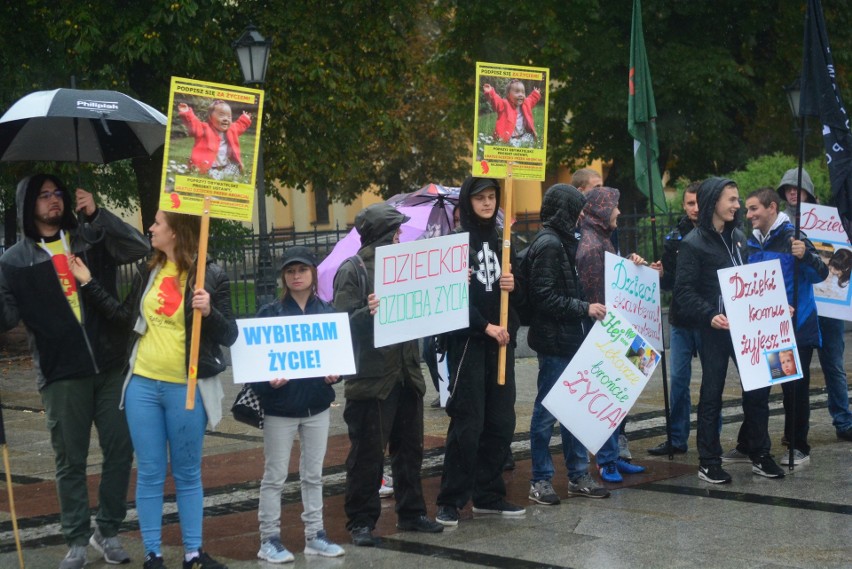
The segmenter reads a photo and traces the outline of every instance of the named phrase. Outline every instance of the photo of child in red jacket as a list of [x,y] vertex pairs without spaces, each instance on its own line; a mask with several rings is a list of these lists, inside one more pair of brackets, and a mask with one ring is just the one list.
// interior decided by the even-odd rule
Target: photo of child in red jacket
[[520,79],[510,79],[505,88],[505,98],[500,97],[490,83],[484,83],[482,87],[483,93],[497,114],[494,137],[506,144],[516,147],[530,147],[534,145],[537,138],[532,109],[542,97],[538,87],[534,87],[532,93],[527,97],[525,84]]
[[233,121],[231,108],[229,104],[221,100],[214,100],[207,109],[207,121],[203,122],[197,118],[190,106],[185,103],[178,103],[179,115],[188,132],[195,140],[189,160],[190,169],[218,180],[229,180],[241,174],[243,170],[240,148],[239,136],[251,126],[251,115],[245,111],[236,121]]

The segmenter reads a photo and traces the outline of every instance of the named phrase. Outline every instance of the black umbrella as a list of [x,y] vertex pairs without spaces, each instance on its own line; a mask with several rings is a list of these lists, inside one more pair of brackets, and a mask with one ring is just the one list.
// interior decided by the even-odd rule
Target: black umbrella
[[31,93],[17,101],[0,119],[0,161],[54,161],[103,163],[150,154],[164,144],[167,117],[152,107],[119,92],[103,90],[58,89]]

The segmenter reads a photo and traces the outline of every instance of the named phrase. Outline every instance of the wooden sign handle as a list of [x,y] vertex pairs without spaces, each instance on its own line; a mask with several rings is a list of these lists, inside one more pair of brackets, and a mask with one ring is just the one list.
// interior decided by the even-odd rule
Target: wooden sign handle
[[[513,187],[513,162],[508,162],[506,166],[505,195],[503,208],[504,208],[503,244],[502,248],[501,270],[504,274],[510,272],[511,254],[511,230]],[[509,292],[501,290],[500,315],[500,326],[508,330]],[[506,358],[507,352],[506,346],[500,346],[498,354],[498,385],[505,385]]]
[[[195,405],[195,396],[197,383],[198,365],[202,316],[200,309],[193,309],[192,332],[191,336],[186,405],[186,410],[193,410]],[[210,213],[211,198],[207,195],[204,202],[199,239],[199,248],[197,262],[197,268],[195,285],[196,289],[204,287],[206,274],[206,261],[208,245]]]

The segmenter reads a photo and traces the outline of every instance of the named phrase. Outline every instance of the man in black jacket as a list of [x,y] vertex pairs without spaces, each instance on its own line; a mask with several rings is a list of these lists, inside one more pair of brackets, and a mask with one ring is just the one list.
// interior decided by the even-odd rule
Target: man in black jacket
[[[669,375],[670,385],[670,422],[671,440],[662,442],[658,446],[648,449],[649,454],[659,456],[686,453],[690,427],[691,398],[689,389],[692,370],[691,362],[693,357],[700,350],[700,330],[682,315],[677,301],[673,298],[669,309],[670,337],[669,355],[671,366]],[[685,190],[682,203],[685,214],[674,229],[666,236],[662,258],[662,274],[660,280],[661,289],[671,291],[674,287],[677,264],[677,256],[682,242],[697,224],[699,211],[697,194],[699,182],[692,182]]]
[[[109,293],[116,297],[116,265],[139,261],[151,248],[142,234],[109,212],[97,207],[91,193],[76,189],[76,207],[101,237],[92,245],[80,237],[69,190],[55,176],[40,174],[22,180],[17,189],[18,220],[24,237],[4,253],[0,261],[0,329],[7,330],[23,321],[30,338],[39,391],[42,397],[55,456],[57,489],[63,535],[70,548],[59,569],[79,569],[85,565],[87,541],[110,563],[128,563],[129,558],[116,537],[126,513],[126,499],[133,451],[123,410],[119,410],[126,360],[127,330],[84,301],[68,264],[70,254],[80,256]],[[86,470],[92,422],[97,427],[103,458],[95,533],[91,532]]]
[[[683,311],[683,316],[696,322],[701,328],[701,347],[700,354],[703,372],[698,409],[697,443],[700,463],[698,475],[701,480],[714,484],[729,483],[732,477],[721,467],[722,450],[718,426],[721,414],[722,399],[729,358],[736,359],[727,317],[724,312],[720,286],[717,274],[717,270],[745,264],[747,257],[745,236],[738,227],[739,193],[734,180],[712,177],[702,182],[698,192],[699,210],[699,224],[683,241],[679,251],[674,296]],[[748,439],[747,444],[753,472],[771,478],[783,477],[784,473],[769,454],[771,444],[768,432],[768,400],[770,387],[743,392],[742,403]]]
[[[539,371],[537,383],[538,390],[531,419],[530,434],[532,466],[529,499],[540,504],[555,505],[560,501],[552,486],[554,468],[549,448],[555,417],[541,404],[578,350],[591,323],[586,321],[589,317],[599,319],[606,315],[606,306],[587,302],[583,296],[576,268],[576,253],[578,241],[574,228],[586,201],[584,197],[574,186],[558,184],[548,189],[544,196],[540,214],[543,226],[528,250],[526,264],[529,268],[528,297],[530,304],[527,308],[532,314],[527,343],[538,353]],[[588,450],[560,423],[563,454],[569,480],[569,494],[594,498],[606,498],[610,493],[595,481],[588,473]]]

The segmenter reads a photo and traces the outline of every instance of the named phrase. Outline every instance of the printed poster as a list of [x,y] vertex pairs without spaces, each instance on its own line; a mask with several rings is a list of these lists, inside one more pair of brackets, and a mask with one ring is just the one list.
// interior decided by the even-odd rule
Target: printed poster
[[732,341],[743,389],[748,391],[802,378],[801,366],[792,327],[780,261],[774,260],[722,269],[718,273],[725,312],[729,322]]
[[447,236],[390,245],[376,248],[374,292],[381,303],[374,318],[374,347],[380,347],[467,327],[469,323],[468,302],[468,233],[460,233]]
[[160,200],[160,210],[197,215],[201,215],[205,196],[213,197],[210,212],[211,217],[251,222],[252,217],[263,106],[263,90],[172,77]]
[[545,407],[562,424],[592,453],[596,453],[616,430],[636,401],[659,363],[661,356],[649,341],[637,333],[625,315],[616,310],[609,309],[603,321],[597,321],[572,360],[542,402]]
[[263,318],[236,319],[239,335],[230,350],[234,380],[236,384],[269,381],[275,379],[285,378],[289,380],[350,374],[356,373],[348,314],[343,313]]
[[476,83],[473,152],[473,176],[505,179],[507,162],[513,162],[513,175],[514,179],[545,180],[545,175],[549,93],[549,69],[477,62],[476,67]]
[[801,204],[800,228],[812,243],[829,269],[829,276],[825,281],[813,285],[818,314],[825,317],[847,320],[852,320],[852,286],[850,286],[850,276],[852,272],[852,249],[836,208],[813,204]]
[[605,295],[607,310],[616,309],[633,325],[637,332],[649,341],[656,351],[662,353],[664,349],[663,343],[659,278],[659,272],[647,266],[636,264],[622,257],[605,252]]

